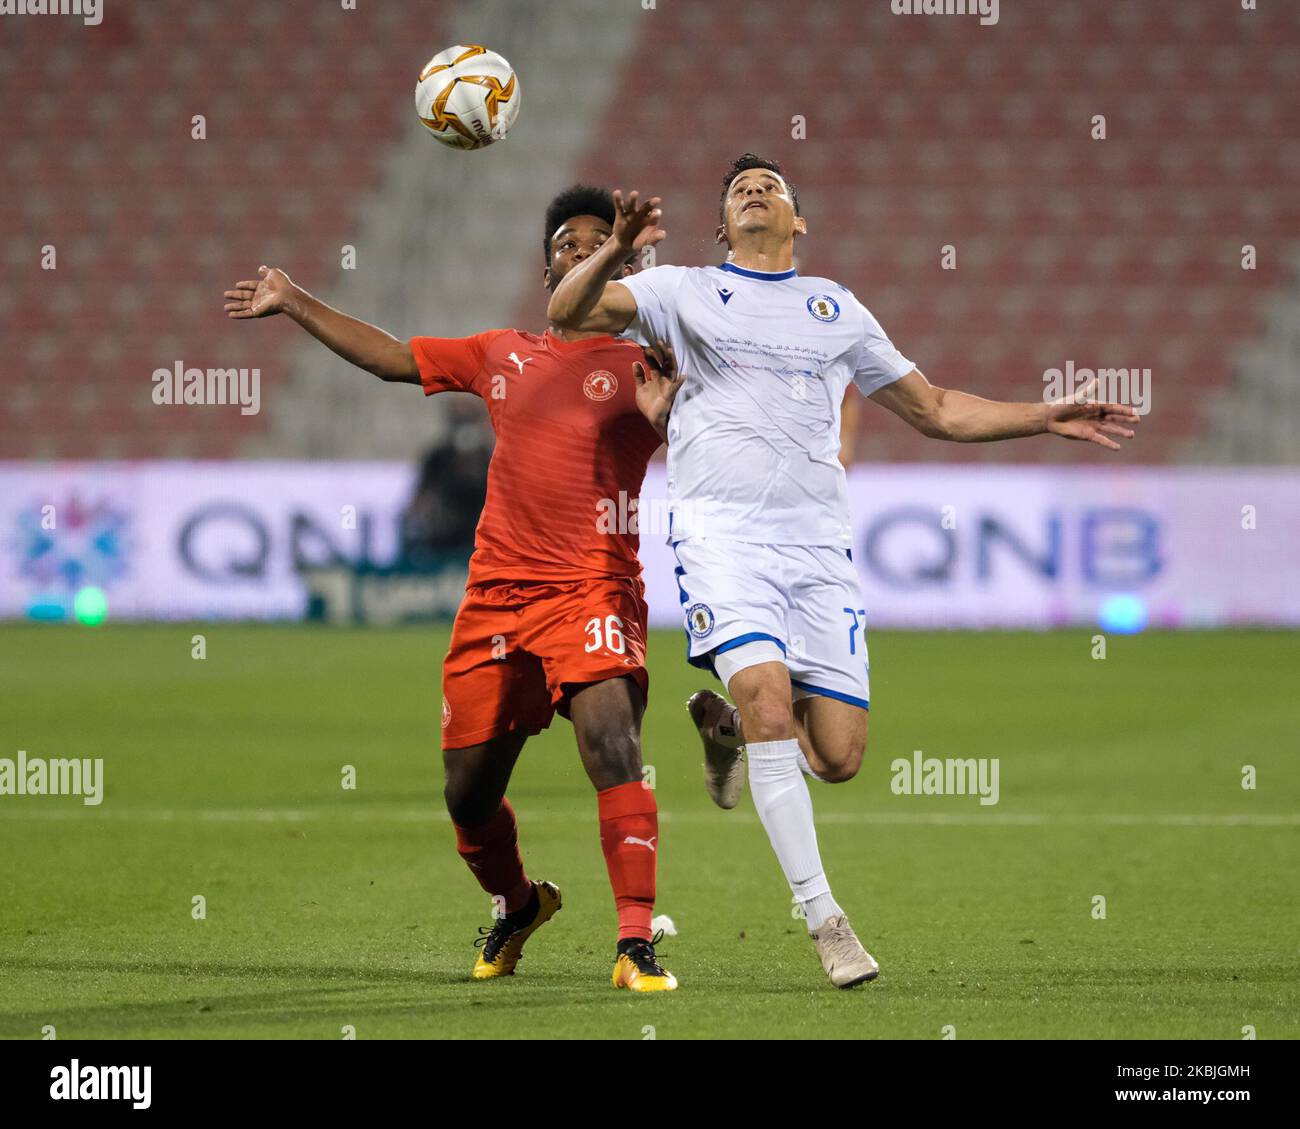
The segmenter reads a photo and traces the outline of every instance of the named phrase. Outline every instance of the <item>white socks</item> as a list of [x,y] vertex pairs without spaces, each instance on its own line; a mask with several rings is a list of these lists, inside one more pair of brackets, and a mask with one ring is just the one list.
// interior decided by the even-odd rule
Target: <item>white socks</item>
[[[714,726],[711,736],[713,740],[727,748],[734,748],[745,744],[739,712],[736,707],[731,706],[723,716],[722,720]],[[797,765],[804,775],[820,781],[823,779],[812,769],[803,751],[800,748],[797,752]],[[730,730],[729,734],[723,730]]]
[[842,915],[842,910],[832,897],[818,852],[811,799],[800,773],[803,758],[796,738],[781,741],[748,743],[749,781],[755,806],[795,898],[804,910],[809,931],[817,930],[829,918]]
[[798,752],[797,764],[800,770],[805,776],[821,781],[823,779],[813,771],[801,748]]
[[[718,724],[715,724],[712,738],[725,748],[734,749],[745,743],[745,733],[741,730],[740,711],[735,706],[731,706]],[[803,749],[796,749],[797,763],[802,774],[815,780],[822,779],[813,770],[808,758],[803,755]],[[724,728],[732,731],[727,734],[723,733]],[[781,744],[779,740],[774,744]]]

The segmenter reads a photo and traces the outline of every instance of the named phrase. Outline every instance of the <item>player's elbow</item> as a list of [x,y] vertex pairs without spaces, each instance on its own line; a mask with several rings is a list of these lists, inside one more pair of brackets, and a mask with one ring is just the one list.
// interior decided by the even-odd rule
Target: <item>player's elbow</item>
[[564,328],[574,329],[578,328],[576,314],[576,305],[560,294],[559,289],[552,293],[548,304],[547,319],[551,323]]
[[952,441],[958,441],[961,437],[956,431],[950,413],[945,409],[946,390],[939,388],[931,388],[932,394],[925,403],[921,404],[910,420],[914,428],[929,438]]
[[376,358],[370,363],[363,366],[370,373],[385,382],[419,383],[419,372],[410,343],[395,342],[393,348],[384,352],[382,356]]

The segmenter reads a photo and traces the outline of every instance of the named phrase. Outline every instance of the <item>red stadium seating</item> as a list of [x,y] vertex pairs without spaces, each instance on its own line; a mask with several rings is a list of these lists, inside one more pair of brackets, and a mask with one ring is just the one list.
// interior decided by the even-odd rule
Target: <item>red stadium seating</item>
[[[720,173],[746,148],[781,158],[798,187],[811,232],[797,248],[802,272],[833,277],[859,294],[900,347],[937,383],[999,398],[1038,399],[1045,369],[1064,365],[1151,368],[1154,410],[1121,461],[1158,462],[1186,457],[1203,425],[1198,403],[1232,385],[1235,355],[1258,335],[1266,297],[1287,283],[1288,250],[1300,236],[1299,3],[1263,3],[1252,13],[1226,0],[1146,0],[1132,5],[1050,0],[1003,4],[995,27],[966,16],[893,16],[888,0],[712,0],[659,4],[633,21],[638,35],[604,120],[590,122],[588,153],[571,176],[664,194],[669,232],[660,261],[695,264],[719,261],[713,238]],[[287,325],[245,334],[225,319],[220,291],[265,261],[288,257],[304,285],[322,288],[338,276],[338,247],[355,237],[389,151],[410,123],[411,44],[436,44],[449,6],[414,0],[357,6],[299,0],[236,7],[158,0],[104,4],[105,24],[90,35],[70,19],[6,19],[0,46],[0,178],[0,457],[240,455],[265,435],[267,418],[220,409],[172,413],[150,402],[152,371],[174,365],[261,368],[265,403],[302,339]],[[1090,461],[1098,452],[1046,440],[965,447],[928,442],[885,413],[863,411],[858,451],[863,459]],[[545,298],[529,284],[517,324],[540,324]],[[1258,247],[1258,270],[1240,270],[1241,246]],[[190,118],[206,115],[208,140],[190,141]],[[40,248],[57,247],[58,271],[40,270]],[[1106,115],[1108,139],[1090,139],[1092,115]],[[943,245],[956,246],[958,269],[940,270]],[[793,116],[806,117],[807,140],[791,139]]]
[[[414,59],[393,67],[393,44],[437,42],[437,11],[424,4],[363,4],[355,11],[305,0],[242,6],[238,20],[212,6],[153,0],[147,4],[104,4],[104,25],[90,32],[66,18],[6,18],[0,43],[0,169],[6,188],[0,215],[0,353],[0,457],[230,456],[262,430],[264,418],[219,408],[177,413],[151,403],[151,373],[181,360],[189,367],[260,367],[263,399],[297,338],[286,329],[254,334],[233,332],[222,310],[221,291],[231,282],[254,274],[259,263],[289,252],[309,286],[335,274],[339,252],[379,174],[380,158],[407,122]],[[57,247],[58,270],[40,270],[40,247]],[[193,114],[206,115],[208,140],[189,139]],[[327,75],[335,88],[314,86]]]
[[[993,28],[964,16],[894,16],[888,3],[788,3],[783,0],[715,0],[708,4],[665,4],[641,23],[642,38],[582,171],[585,179],[662,194],[669,233],[659,261],[692,264],[720,261],[712,240],[720,178],[730,159],[748,148],[781,159],[798,188],[811,233],[797,248],[802,272],[830,276],[856,292],[898,344],[934,382],[997,398],[1038,399],[1045,369],[1065,365],[1152,368],[1152,412],[1123,461],[1158,462],[1175,459],[1198,428],[1197,401],[1232,380],[1232,354],[1257,332],[1263,297],[1286,280],[1286,247],[1300,237],[1300,106],[1295,97],[1300,59],[1300,5],[1262,5],[1254,13],[1216,0],[1146,0],[1137,4],[1005,3]],[[863,459],[1095,460],[1096,450],[1045,441],[960,447],[929,442],[883,412],[863,411],[858,453]],[[1259,247],[1258,270],[1240,270],[1241,246]],[[958,270],[940,270],[942,245],[957,247]],[[1090,139],[1092,115],[1106,115],[1107,140]],[[807,140],[791,140],[791,117],[807,119]]]

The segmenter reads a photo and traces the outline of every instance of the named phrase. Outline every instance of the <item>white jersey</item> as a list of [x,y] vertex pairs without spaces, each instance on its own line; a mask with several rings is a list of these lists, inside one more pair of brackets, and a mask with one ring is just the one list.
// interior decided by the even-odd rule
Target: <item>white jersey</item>
[[729,263],[719,267],[660,266],[620,280],[634,296],[639,309],[626,334],[643,344],[662,339],[672,346],[686,381],[675,401],[668,428],[668,483],[672,542],[705,536],[762,544],[852,547],[845,473],[838,460],[841,403],[850,382],[867,395],[907,374],[915,366],[895,349],[872,314],[845,288],[827,279],[741,269]]

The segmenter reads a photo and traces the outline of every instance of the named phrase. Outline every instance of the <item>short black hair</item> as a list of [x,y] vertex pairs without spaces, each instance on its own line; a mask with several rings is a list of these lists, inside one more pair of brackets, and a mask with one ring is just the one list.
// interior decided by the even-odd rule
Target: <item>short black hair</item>
[[545,215],[544,252],[546,266],[550,266],[552,258],[551,240],[555,232],[567,221],[577,216],[590,215],[603,220],[612,228],[615,220],[615,208],[612,192],[607,188],[578,184],[564,189],[550,202]]
[[[785,178],[779,161],[760,157],[752,152],[747,152],[735,159],[724,175],[719,207],[720,218],[725,220],[725,211],[726,197],[733,181],[740,173],[753,169],[765,169]],[[790,192],[796,216],[800,214],[797,190],[793,184],[786,180],[786,185]]]

